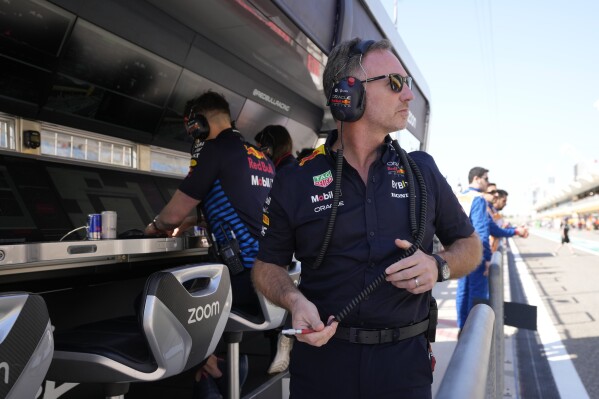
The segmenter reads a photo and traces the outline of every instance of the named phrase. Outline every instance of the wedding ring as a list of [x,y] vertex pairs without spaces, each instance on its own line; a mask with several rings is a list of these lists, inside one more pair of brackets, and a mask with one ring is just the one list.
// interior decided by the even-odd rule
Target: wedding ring
[[417,277],[414,277],[414,279],[416,286],[415,288],[418,288],[420,284]]

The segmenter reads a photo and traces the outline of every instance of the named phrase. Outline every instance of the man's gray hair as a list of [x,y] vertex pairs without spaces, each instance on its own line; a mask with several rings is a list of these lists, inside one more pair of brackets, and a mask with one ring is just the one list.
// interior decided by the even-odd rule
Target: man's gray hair
[[350,57],[350,50],[363,40],[358,37],[353,39],[339,43],[330,53],[328,59],[323,75],[324,94],[328,99],[333,86],[336,82],[345,77],[350,76],[354,76],[359,77],[362,81],[367,76],[355,76],[360,74],[364,74],[361,64],[361,59],[368,53],[374,50],[387,50],[391,51],[393,47],[387,39],[382,39],[371,44],[362,56],[358,54]]

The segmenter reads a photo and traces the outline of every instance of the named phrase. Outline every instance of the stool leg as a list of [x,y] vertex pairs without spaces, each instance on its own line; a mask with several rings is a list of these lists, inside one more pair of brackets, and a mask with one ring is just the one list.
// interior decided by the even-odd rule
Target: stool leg
[[240,391],[239,368],[239,342],[228,343],[227,355],[228,381],[228,399],[240,399]]
[[124,399],[126,394],[128,393],[130,387],[130,383],[109,383],[103,384],[104,394],[106,399]]

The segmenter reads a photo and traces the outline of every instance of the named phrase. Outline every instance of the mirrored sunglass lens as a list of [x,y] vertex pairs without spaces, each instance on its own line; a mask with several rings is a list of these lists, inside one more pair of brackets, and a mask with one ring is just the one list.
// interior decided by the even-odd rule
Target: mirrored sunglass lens
[[397,74],[390,74],[389,77],[390,85],[391,89],[395,92],[400,92],[402,88],[402,83],[401,76]]
[[411,91],[412,88],[412,79],[413,81],[412,77],[408,76],[407,78],[406,76],[406,81],[408,86]]

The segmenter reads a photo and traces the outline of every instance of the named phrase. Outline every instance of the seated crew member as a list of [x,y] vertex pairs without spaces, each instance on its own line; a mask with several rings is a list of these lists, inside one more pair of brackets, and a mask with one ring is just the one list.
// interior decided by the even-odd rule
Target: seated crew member
[[[325,93],[342,107],[351,96],[351,102],[360,103],[357,97],[364,96],[364,114],[342,120],[336,113],[337,130],[332,132],[325,143],[295,166],[284,168],[277,176],[265,208],[268,224],[263,224],[264,232],[252,274],[255,287],[271,301],[291,311],[294,329],[311,329],[315,332],[298,335],[291,354],[290,375],[290,397],[311,398],[431,398],[432,369],[427,340],[428,319],[431,290],[436,282],[468,273],[480,260],[481,246],[467,217],[461,210],[458,201],[430,155],[418,151],[410,154],[421,174],[410,195],[418,209],[425,204],[416,202],[425,186],[428,193],[425,220],[416,230],[424,233],[424,238],[415,238],[410,213],[406,172],[411,163],[405,163],[392,144],[388,133],[406,128],[410,101],[415,97],[410,88],[411,80],[387,40],[362,42],[358,38],[340,44],[330,53],[323,77]],[[328,248],[319,266],[315,265],[320,253],[333,203],[330,193],[337,183],[336,164],[343,146],[344,152],[336,220]],[[378,276],[384,276],[383,282],[338,323],[334,317]],[[284,267],[291,262],[293,253],[302,264],[302,278],[299,287],[295,287]],[[446,249],[435,256],[429,255],[435,233]],[[359,88],[363,82],[364,93],[358,90],[344,97],[348,86]],[[410,248],[411,255],[397,261]],[[422,242],[412,249],[414,241]]]
[[[223,96],[212,91],[208,91],[191,100],[185,105],[185,125],[188,132],[194,139],[189,172],[167,204],[145,229],[145,235],[165,234],[169,236],[181,234],[197,222],[191,214],[198,206],[206,220],[208,229],[219,248],[236,238],[239,250],[236,256],[237,262],[228,263],[221,256],[221,261],[229,266],[233,296],[233,307],[253,315],[260,314],[259,302],[251,283],[250,272],[257,252],[262,220],[262,207],[273,181],[275,168],[271,161],[253,145],[245,141],[240,132],[233,128],[228,101]],[[203,370],[216,378],[220,377],[220,372],[216,366],[216,359],[211,357]]]
[[277,173],[284,166],[297,163],[296,158],[291,153],[293,147],[293,143],[290,135],[288,131],[284,126],[278,125],[268,125],[257,134],[254,138],[257,144],[264,153],[268,155],[275,165]]

